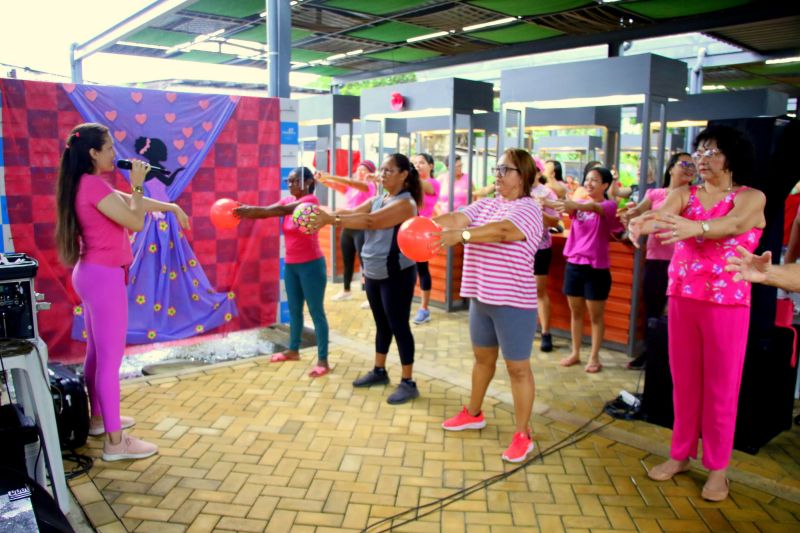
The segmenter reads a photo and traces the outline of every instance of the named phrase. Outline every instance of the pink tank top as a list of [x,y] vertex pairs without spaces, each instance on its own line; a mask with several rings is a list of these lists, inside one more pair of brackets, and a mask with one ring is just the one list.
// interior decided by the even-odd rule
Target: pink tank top
[[[753,228],[739,235],[722,239],[689,238],[676,243],[674,253],[668,269],[669,278],[667,292],[668,296],[677,296],[710,302],[722,305],[733,305],[750,306],[751,294],[751,284],[745,281],[733,281],[734,273],[724,271],[728,256],[736,255],[736,247],[740,245],[752,253],[757,246],[763,229]],[[735,196],[746,187],[730,193],[707,212],[696,195],[697,186],[691,186],[689,203],[681,215],[691,220],[705,221],[723,217],[733,209]]]

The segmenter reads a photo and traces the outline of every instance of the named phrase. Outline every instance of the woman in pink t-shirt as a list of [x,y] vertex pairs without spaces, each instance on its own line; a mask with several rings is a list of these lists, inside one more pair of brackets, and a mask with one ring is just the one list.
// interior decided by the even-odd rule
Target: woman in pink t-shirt
[[502,456],[505,461],[522,462],[534,448],[530,426],[535,388],[530,362],[537,317],[537,291],[534,273],[536,253],[543,234],[542,209],[531,194],[536,172],[533,160],[525,150],[508,148],[501,156],[495,169],[497,197],[478,200],[461,211],[440,216],[435,219],[445,229],[441,234],[441,247],[448,247],[462,243],[465,247],[461,289],[461,297],[470,298],[469,328],[475,359],[472,374],[472,389],[469,403],[456,415],[444,421],[442,425],[445,430],[454,431],[484,428],[486,423],[481,407],[487,389],[494,375],[498,356],[501,351],[509,374],[514,402],[515,432],[511,443]]
[[127,230],[138,231],[142,229],[146,211],[173,212],[184,229],[189,229],[188,218],[178,205],[144,198],[143,183],[150,165],[134,159],[130,173],[131,195],[115,190],[101,175],[115,171],[114,142],[105,126],[88,122],[75,127],[70,133],[61,159],[56,190],[57,218],[55,241],[62,263],[74,267],[72,274],[73,287],[81,299],[87,335],[87,347],[84,372],[91,405],[90,436],[105,435],[102,456],[105,461],[145,458],[157,453],[157,447],[122,431],[134,425],[134,419],[120,415],[120,396],[119,371],[124,351],[128,323],[127,270],[133,259]]
[[[431,176],[434,166],[434,159],[430,154],[421,153],[414,156],[412,160],[419,176],[423,194],[423,204],[419,211],[419,216],[433,217],[434,208],[438,200],[442,184]],[[432,282],[428,262],[418,262],[417,266],[420,288],[422,293],[421,304],[413,320],[414,324],[421,324],[430,321],[429,303],[431,294]]]
[[[359,163],[353,178],[345,178],[317,172],[314,177],[321,183],[332,188],[337,191],[344,194],[345,200],[343,209],[352,210],[376,195],[376,166],[371,160],[364,160]],[[332,301],[342,301],[351,299],[351,282],[355,266],[355,258],[358,254],[362,272],[362,289],[364,288],[363,269],[363,262],[360,258],[364,242],[364,230],[345,228],[340,235],[340,245],[344,267],[343,291],[332,297]]]
[[[667,271],[674,249],[674,245],[664,243],[656,238],[648,238],[647,244],[643,283],[645,311],[646,320],[658,318],[663,314],[667,300],[666,294],[668,278]],[[620,219],[625,227],[630,220],[649,210],[658,210],[664,203],[670,191],[688,185],[694,179],[696,171],[695,166],[690,154],[684,152],[680,152],[672,155],[667,164],[664,176],[664,188],[651,188],[647,190],[644,200],[637,205],[630,204],[628,208],[619,214]],[[647,357],[647,348],[645,345],[643,353],[628,363],[627,368],[632,369],[640,369],[644,367]]]
[[324,376],[331,370],[328,361],[328,338],[329,330],[324,308],[324,296],[327,279],[325,260],[319,244],[318,233],[302,233],[291,217],[296,207],[304,202],[319,205],[319,201],[313,193],[315,186],[314,174],[307,167],[298,167],[291,171],[287,179],[290,195],[271,205],[262,207],[242,205],[234,209],[233,214],[241,218],[254,219],[276,217],[283,217],[281,221],[285,245],[285,261],[284,279],[290,314],[290,341],[288,349],[271,357],[273,363],[299,360],[303,326],[303,307],[306,302],[314,325],[317,342],[318,358],[316,366],[308,373],[313,378]]
[[[470,203],[469,195],[470,179],[469,174],[463,172],[462,160],[460,155],[455,155],[455,176],[453,200],[453,211],[458,211]],[[437,180],[440,184],[440,195],[435,207],[434,212],[436,216],[450,212],[449,201],[450,174],[449,172],[438,175]]]
[[736,256],[738,245],[751,252],[757,247],[765,223],[764,210],[766,198],[762,192],[745,186],[755,175],[753,147],[738,130],[724,126],[711,126],[701,132],[695,140],[693,157],[703,182],[702,186],[681,187],[672,191],[660,209],[633,219],[629,225],[629,237],[636,244],[640,235],[653,233],[666,244],[676,244],[668,272],[668,337],[670,369],[673,382],[673,400],[675,416],[669,460],[650,469],[648,477],[662,482],[690,469],[690,459],[697,457],[699,437],[703,439],[703,464],[710,472],[701,494],[704,499],[721,502],[728,494],[727,467],[731,456],[750,319],[750,283],[725,270],[728,258]]
[[568,200],[556,203],[556,209],[563,213],[568,213],[571,219],[570,232],[563,251],[568,263],[565,268],[563,292],[567,297],[571,314],[572,354],[559,362],[563,366],[570,366],[580,363],[580,350],[583,334],[584,307],[589,310],[592,334],[591,354],[584,371],[591,373],[599,372],[602,368],[599,358],[599,352],[604,333],[604,311],[611,287],[609,245],[612,233],[623,230],[616,217],[616,203],[608,199],[607,194],[613,180],[612,172],[602,167],[589,167],[584,179],[583,186],[589,197],[584,201]]

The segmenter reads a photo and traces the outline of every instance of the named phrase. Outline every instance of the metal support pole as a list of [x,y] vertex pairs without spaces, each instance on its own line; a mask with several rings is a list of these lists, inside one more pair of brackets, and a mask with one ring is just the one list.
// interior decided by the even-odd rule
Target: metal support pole
[[83,84],[82,59],[75,60],[75,51],[78,46],[78,43],[72,43],[70,50],[71,79],[72,83],[79,84]]
[[[658,147],[656,168],[654,170],[654,176],[656,179],[656,186],[661,188],[663,180],[663,174],[666,145],[666,140],[668,135],[666,117],[666,100],[659,98],[659,108],[660,130],[659,145]],[[643,193],[640,193],[640,200],[644,197]]]
[[290,87],[289,80],[291,49],[291,8],[287,0],[267,0],[266,6],[267,10],[268,73],[268,96],[286,98],[290,97]]
[[[457,124],[457,115],[455,110],[451,110],[450,120],[449,173],[449,181],[448,185],[449,191],[449,198],[448,205],[449,213],[453,211],[454,202],[455,178],[456,122]],[[452,247],[447,247],[446,268],[445,307],[448,312],[453,310],[452,288],[453,284],[453,251]]]

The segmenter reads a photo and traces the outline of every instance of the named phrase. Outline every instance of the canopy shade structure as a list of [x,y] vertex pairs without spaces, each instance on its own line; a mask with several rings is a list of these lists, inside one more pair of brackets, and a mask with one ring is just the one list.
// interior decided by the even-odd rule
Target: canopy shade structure
[[[701,121],[749,117],[776,116],[785,113],[787,104],[787,97],[785,93],[763,89],[723,93],[712,93],[688,95],[679,101],[670,102],[666,103],[666,117],[668,127],[680,127],[682,122]],[[637,120],[641,121],[643,110],[638,106],[637,111]]]
[[290,8],[289,28],[274,26],[291,34],[284,40],[273,39],[273,53],[291,61],[291,71],[332,76],[337,83],[481,61],[596,45],[609,45],[609,55],[616,55],[625,41],[700,31],[744,50],[736,65],[710,65],[709,82],[736,87],[771,86],[800,95],[800,62],[765,66],[764,60],[800,55],[800,15],[796,3],[747,0],[709,0],[702,2],[647,0],[609,2],[601,0],[548,0],[523,2],[515,0],[397,0],[381,2],[361,0],[236,0],[160,0],[73,49],[73,71],[80,76],[80,62],[96,52],[266,68],[268,59],[268,20],[279,15],[268,10],[269,2]]

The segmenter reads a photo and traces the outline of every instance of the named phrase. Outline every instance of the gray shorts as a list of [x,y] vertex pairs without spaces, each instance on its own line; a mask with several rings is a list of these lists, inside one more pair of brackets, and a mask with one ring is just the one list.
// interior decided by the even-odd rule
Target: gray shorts
[[524,360],[530,358],[537,325],[537,309],[523,309],[506,306],[497,306],[483,303],[473,298],[470,302],[469,317],[470,335],[473,346],[480,347],[499,347],[504,358],[508,360]]

